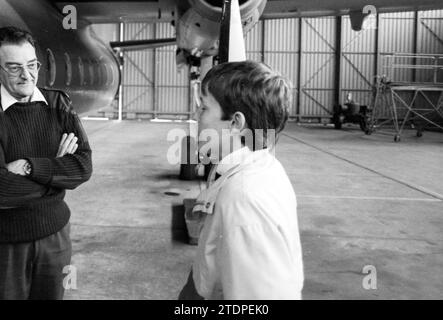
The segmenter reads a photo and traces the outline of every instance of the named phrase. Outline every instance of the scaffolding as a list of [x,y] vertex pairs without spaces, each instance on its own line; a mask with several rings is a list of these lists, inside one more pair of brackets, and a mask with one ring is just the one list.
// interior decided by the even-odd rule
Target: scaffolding
[[378,131],[379,133],[394,134],[394,141],[399,142],[404,129],[408,125],[417,130],[416,135],[421,138],[423,130],[432,127],[443,130],[443,55],[433,54],[386,54],[381,56],[382,62],[382,75],[376,76],[376,82],[374,88],[374,96],[368,121],[368,128],[366,132],[368,134]]

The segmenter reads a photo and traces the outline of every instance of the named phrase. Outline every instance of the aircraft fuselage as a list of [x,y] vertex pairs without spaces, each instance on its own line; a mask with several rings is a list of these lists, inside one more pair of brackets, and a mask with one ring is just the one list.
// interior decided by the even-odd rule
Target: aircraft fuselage
[[89,23],[81,20],[77,21],[77,29],[64,29],[63,24],[63,16],[49,1],[43,0],[36,1],[14,0],[0,0],[0,26],[15,26],[30,31],[36,40],[37,57],[43,63],[39,75],[38,87],[63,90],[68,93],[72,100],[75,109],[80,115],[109,105],[116,95],[120,81],[120,73],[118,61],[109,47],[96,37]]

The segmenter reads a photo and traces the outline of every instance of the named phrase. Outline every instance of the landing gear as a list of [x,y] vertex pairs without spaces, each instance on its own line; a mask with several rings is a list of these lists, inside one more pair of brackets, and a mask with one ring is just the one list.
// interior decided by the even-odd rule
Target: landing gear
[[[198,176],[198,143],[195,138],[189,135],[182,139],[181,154],[182,157],[179,176],[181,180],[195,180]],[[200,79],[199,81],[200,74],[201,58],[199,54],[193,55],[187,55],[183,54],[184,58],[190,66],[190,94],[193,98],[191,101],[190,111],[195,112],[199,104],[196,92],[199,92]],[[190,112],[190,120],[192,116]]]

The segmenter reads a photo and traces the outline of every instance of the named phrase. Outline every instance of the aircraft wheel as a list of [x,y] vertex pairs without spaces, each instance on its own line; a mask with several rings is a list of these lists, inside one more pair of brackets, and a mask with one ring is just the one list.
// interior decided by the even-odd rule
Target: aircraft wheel
[[422,137],[423,135],[422,131],[418,130],[416,134],[417,137]]
[[396,142],[400,142],[401,138],[400,140],[400,135],[395,135],[394,138],[395,143]]
[[182,139],[182,156],[180,170],[179,178],[182,180],[195,180],[197,177],[197,166],[196,161],[197,163],[196,154],[196,143],[194,138],[187,136]]

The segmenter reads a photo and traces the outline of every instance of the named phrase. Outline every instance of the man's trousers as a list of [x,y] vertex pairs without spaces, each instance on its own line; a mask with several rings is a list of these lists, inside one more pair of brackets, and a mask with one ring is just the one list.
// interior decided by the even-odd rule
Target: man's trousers
[[63,280],[66,275],[62,272],[65,267],[70,265],[72,249],[71,250],[70,229],[69,222],[64,228],[57,233],[36,241],[24,243],[0,243],[0,300],[22,300],[26,299],[39,300],[62,300],[64,293]]

